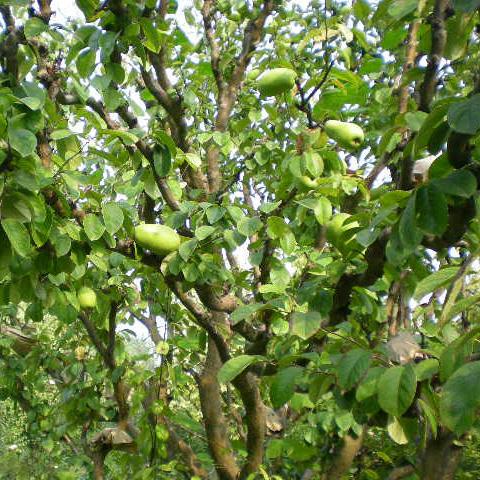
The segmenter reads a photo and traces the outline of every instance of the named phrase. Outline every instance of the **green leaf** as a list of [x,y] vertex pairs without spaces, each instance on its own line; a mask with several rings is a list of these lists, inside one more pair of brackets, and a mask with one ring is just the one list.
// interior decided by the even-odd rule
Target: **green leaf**
[[76,65],[78,72],[81,77],[86,78],[90,76],[95,69],[96,56],[96,52],[89,48],[81,52],[77,58]]
[[480,8],[480,0],[452,0],[454,10],[456,11],[468,13],[473,12],[477,9]]
[[239,221],[237,226],[238,232],[247,237],[251,236],[258,232],[263,226],[263,224],[259,217],[251,217],[253,218],[244,217]]
[[398,231],[401,242],[407,249],[414,249],[421,241],[423,236],[416,225],[416,212],[415,210],[416,194],[415,192],[410,198],[404,211],[403,212],[399,222]]
[[127,145],[132,145],[138,142],[139,138],[134,134],[130,132],[119,130],[104,129],[100,129],[97,133],[118,138]]
[[35,135],[29,130],[8,126],[8,136],[9,142],[11,147],[15,150],[23,157],[25,157],[34,153],[37,145],[37,140]]
[[473,135],[477,132],[480,127],[480,94],[476,94],[469,99],[452,104],[449,109],[447,117],[449,125],[456,131],[461,133]]
[[354,349],[343,355],[337,367],[338,380],[339,386],[345,390],[350,390],[362,377],[369,368],[371,360],[371,353],[362,349]]
[[432,133],[439,124],[443,122],[447,114],[450,104],[455,100],[450,98],[451,99],[446,99],[440,102],[436,105],[428,116],[424,121],[415,139],[415,149],[419,151],[426,147],[429,143]]
[[476,412],[480,405],[480,382],[478,381],[480,377],[480,361],[465,364],[461,367],[448,379],[443,388],[440,398],[440,416],[443,423],[451,430],[460,435],[466,432],[471,428],[476,417]]
[[53,140],[60,140],[74,135],[75,134],[67,129],[60,129],[52,132],[51,131],[50,138]]
[[11,246],[20,256],[24,257],[28,256],[31,250],[30,236],[26,227],[22,223],[15,219],[7,219],[2,219],[1,223],[2,227],[10,242]]
[[124,218],[123,210],[116,203],[110,202],[102,206],[102,211],[105,227],[108,232],[112,235],[120,229],[123,224]]
[[410,406],[415,396],[417,381],[414,369],[410,364],[403,366],[395,366],[387,369],[379,379],[377,386],[378,393],[377,394],[379,405],[384,411],[396,417],[402,416]]
[[415,371],[418,382],[431,378],[438,373],[439,369],[439,361],[434,358],[430,358],[419,362],[419,363],[414,366]]
[[199,226],[195,231],[195,237],[200,241],[201,241],[207,238],[215,232],[216,228],[212,226]]
[[43,103],[41,99],[36,97],[32,97],[26,96],[28,97],[23,97],[18,99],[18,100],[32,110],[37,110],[41,107]]
[[253,304],[242,305],[236,308],[234,312],[231,315],[231,320],[233,326],[240,322],[247,319],[255,313],[259,311],[263,310],[269,306],[267,304],[259,303],[251,303]]
[[446,177],[438,179],[432,180],[432,183],[442,192],[446,194],[466,198],[470,197],[477,191],[477,182],[475,176],[470,172],[466,170],[455,170]]
[[393,17],[394,19],[399,20],[416,10],[418,5],[418,0],[394,0],[391,4],[388,10],[389,15]]
[[387,427],[387,431],[390,437],[396,443],[400,445],[406,444],[410,441],[413,441],[416,437],[418,433],[418,424],[416,419],[410,418],[401,418],[389,417]]
[[207,219],[210,224],[213,224],[220,220],[225,215],[226,211],[223,207],[215,206],[217,205],[213,205],[209,207],[208,207],[206,211],[206,213]]
[[248,367],[254,363],[257,363],[266,360],[265,357],[258,355],[240,355],[229,360],[223,365],[219,371],[218,376],[218,381],[221,383],[227,383],[233,380],[240,374]]
[[418,216],[418,226],[423,232],[435,235],[440,235],[446,230],[448,223],[448,206],[444,194],[432,183],[421,187],[417,192],[415,205]]
[[456,302],[448,313],[447,320],[453,318],[463,312],[466,311],[474,305],[480,302],[480,293],[460,300]]
[[417,132],[421,129],[422,125],[427,117],[429,115],[425,112],[421,111],[416,111],[418,112],[409,112],[405,114],[405,119],[406,123],[410,130]]
[[268,218],[267,223],[267,234],[270,238],[275,239],[280,238],[286,234],[290,233],[290,229],[283,218],[274,216]]
[[299,337],[305,340],[309,338],[315,334],[319,330],[322,321],[322,317],[319,312],[311,311],[306,313],[300,312],[296,312],[292,315],[291,322],[291,334]]
[[87,214],[84,219],[83,225],[86,234],[88,238],[92,241],[98,240],[102,236],[105,231],[105,227],[100,220],[95,214]]
[[188,153],[184,154],[185,161],[195,170],[199,170],[197,169],[201,168],[202,162],[200,156],[194,153]]
[[147,18],[141,18],[140,23],[145,36],[143,43],[147,48],[155,53],[158,53],[162,45],[162,40],[164,33],[157,29],[151,20]]
[[361,402],[377,394],[377,386],[378,380],[385,370],[385,367],[374,367],[369,369],[365,377],[361,381],[357,388],[356,393],[356,401]]
[[198,244],[198,240],[195,238],[192,239],[182,243],[179,248],[179,253],[183,260],[187,261],[190,257]]
[[28,19],[25,23],[24,28],[24,33],[26,38],[29,39],[36,36],[40,34],[48,29],[48,27],[44,21],[37,17],[33,17]]
[[324,197],[317,198],[317,202],[313,210],[314,210],[315,217],[317,221],[320,225],[325,225],[331,219],[333,211],[332,205],[328,198]]
[[303,368],[295,366],[291,366],[279,371],[274,377],[270,387],[270,397],[272,404],[275,409],[279,408],[290,400],[294,393],[295,389],[295,384],[297,380],[303,373]]
[[480,333],[480,327],[475,327],[469,332],[457,338],[444,348],[440,356],[440,381],[444,382],[461,366],[465,363],[466,359],[472,352],[472,342]]
[[453,279],[457,272],[459,267],[446,267],[431,274],[424,278],[418,283],[414,292],[414,299],[419,300],[426,295],[436,290],[445,286]]

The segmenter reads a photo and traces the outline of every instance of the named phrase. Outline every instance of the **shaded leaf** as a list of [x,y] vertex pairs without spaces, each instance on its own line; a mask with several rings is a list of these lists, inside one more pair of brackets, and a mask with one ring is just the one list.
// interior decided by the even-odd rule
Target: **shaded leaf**
[[415,396],[417,380],[413,367],[409,364],[404,366],[397,366],[389,368],[382,374],[378,381],[377,387],[378,391],[377,396],[380,407],[386,412],[394,416],[399,417],[403,415],[410,406]]
[[258,355],[240,355],[229,360],[222,366],[218,374],[218,379],[220,383],[228,383],[234,379],[240,374],[248,367],[254,363],[257,363],[261,361],[266,361],[265,357]]

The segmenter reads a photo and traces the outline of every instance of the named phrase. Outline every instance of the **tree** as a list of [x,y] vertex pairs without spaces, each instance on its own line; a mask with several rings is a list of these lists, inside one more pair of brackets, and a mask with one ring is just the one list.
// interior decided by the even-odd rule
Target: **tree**
[[[476,207],[479,173],[480,82],[478,36],[478,0],[288,2],[279,0],[232,1],[198,0],[180,10],[177,1],[77,0],[84,19],[58,25],[49,0],[0,2],[3,31],[0,38],[0,205],[1,393],[23,411],[29,437],[59,458],[67,451],[73,468],[60,461],[59,478],[77,478],[79,469],[94,478],[217,478],[224,480],[255,478],[341,479],[358,462],[358,478],[453,479],[478,423],[480,361],[477,342],[475,270],[480,233]],[[384,465],[382,478],[366,466],[370,433],[398,445],[394,465]],[[166,225],[181,235],[154,253],[134,235],[141,223]],[[156,351],[142,349],[131,339],[137,322],[145,326]]]

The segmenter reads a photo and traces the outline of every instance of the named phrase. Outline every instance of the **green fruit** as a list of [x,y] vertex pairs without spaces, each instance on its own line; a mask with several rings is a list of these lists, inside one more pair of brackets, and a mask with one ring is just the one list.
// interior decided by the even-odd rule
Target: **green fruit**
[[90,308],[94,308],[97,304],[97,300],[96,293],[91,288],[87,287],[81,287],[78,292],[77,296],[79,304],[82,309]]
[[246,79],[249,81],[255,81],[259,76],[261,72],[260,69],[253,69],[246,74]]
[[293,88],[297,74],[293,70],[286,68],[274,68],[276,69],[269,70],[263,73],[258,79],[258,89],[262,96],[275,96],[290,90]]
[[135,228],[135,241],[142,247],[160,255],[166,255],[178,249],[181,242],[181,238],[174,230],[167,226],[155,224],[141,224]]
[[348,149],[357,149],[364,141],[364,133],[361,127],[353,123],[343,122],[335,120],[329,120],[324,124],[325,131],[329,137],[337,142],[341,146]]
[[310,190],[314,190],[318,188],[319,186],[319,179],[313,179],[307,175],[303,175],[303,176],[297,178],[298,186],[302,189],[304,187]]

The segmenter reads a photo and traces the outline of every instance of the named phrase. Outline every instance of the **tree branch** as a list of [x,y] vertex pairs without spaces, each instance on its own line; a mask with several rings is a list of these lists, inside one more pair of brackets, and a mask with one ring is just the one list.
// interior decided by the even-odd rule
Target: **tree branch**
[[[224,132],[227,128],[229,119],[248,65],[252,54],[261,38],[263,29],[267,18],[273,10],[274,4],[274,0],[265,0],[261,10],[257,17],[249,21],[244,31],[244,36],[242,45],[242,49],[235,61],[235,66],[233,72],[226,85],[219,92],[217,104],[218,108],[215,124],[215,131]],[[209,193],[216,193],[221,189],[222,177],[219,165],[219,154],[220,150],[217,145],[211,144],[207,152],[207,169]],[[209,0],[205,1],[209,4]]]
[[410,96],[409,87],[408,83],[405,82],[406,75],[414,66],[417,50],[418,41],[417,40],[418,31],[421,24],[421,19],[416,19],[410,24],[408,33],[405,60],[402,70],[401,81],[399,107],[399,113],[402,114],[408,111],[408,100]]
[[449,6],[449,0],[435,0],[433,13],[430,19],[431,28],[432,44],[431,50],[427,62],[428,62],[423,82],[420,88],[420,94],[419,109],[426,112],[429,111],[431,102],[434,96],[437,85],[437,74],[439,65],[444,53],[447,37],[447,32],[445,26],[446,11]]
[[227,422],[223,413],[221,392],[217,377],[219,371],[222,365],[222,362],[217,347],[216,342],[209,335],[207,354],[203,371],[197,380],[198,384],[202,414],[204,421],[210,451],[214,459],[217,473],[221,480],[237,480],[240,471],[235,458],[229,438]]
[[79,317],[85,328],[89,336],[97,351],[104,361],[108,358],[107,350],[103,342],[98,335],[97,329],[96,328],[91,321],[87,313],[83,312],[80,312]]
[[211,65],[217,86],[219,99],[221,97],[224,87],[224,82],[223,73],[220,67],[220,58],[221,54],[219,45],[215,35],[213,24],[214,21],[215,7],[214,8],[215,0],[205,0],[202,7],[202,15],[206,37],[210,47],[211,55]]

